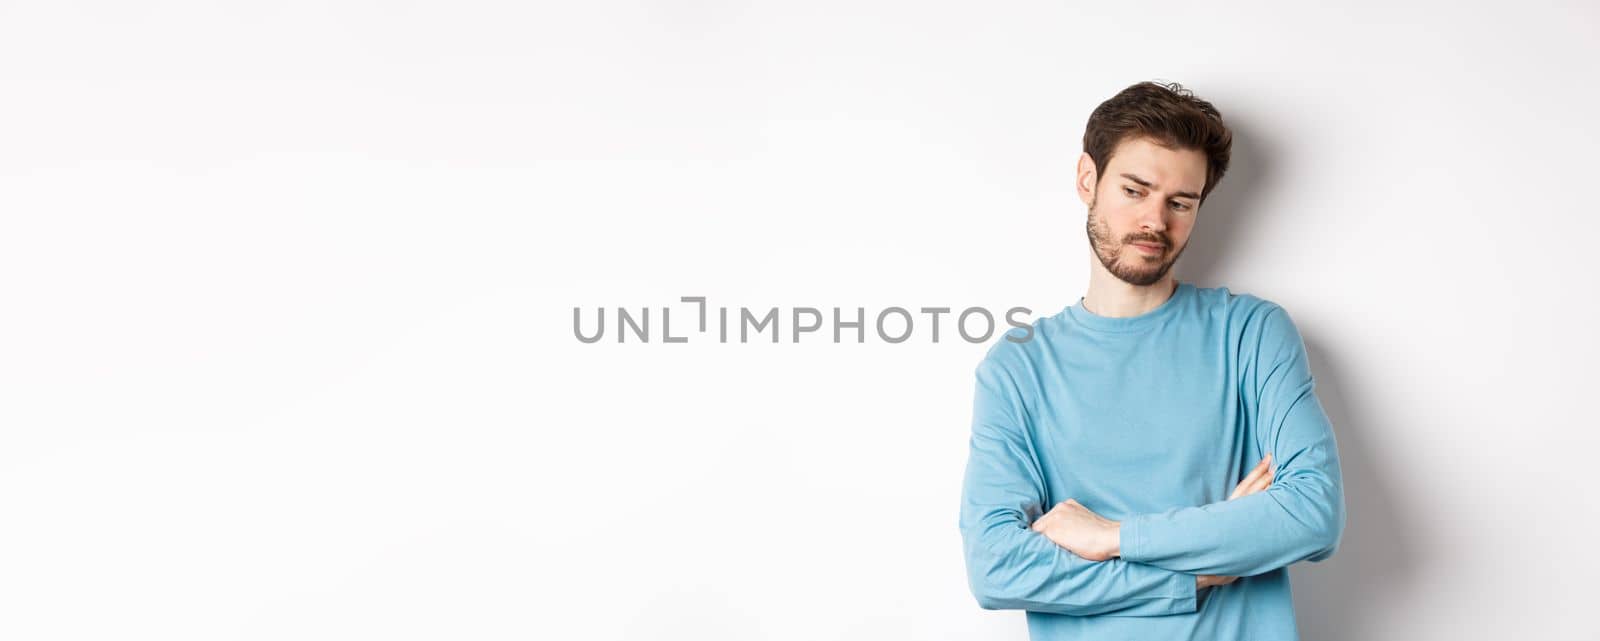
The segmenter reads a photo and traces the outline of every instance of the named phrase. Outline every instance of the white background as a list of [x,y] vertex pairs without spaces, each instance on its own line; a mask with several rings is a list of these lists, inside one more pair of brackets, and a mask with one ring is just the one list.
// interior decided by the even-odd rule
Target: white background
[[955,340],[832,345],[826,337],[774,344],[580,344],[572,334],[572,308],[659,307],[696,294],[733,307],[1023,306],[1052,315],[1084,294],[1088,260],[1071,173],[1089,110],[1128,83],[1176,79],[1218,105],[1236,132],[1233,168],[1204,208],[1178,277],[1283,303],[1304,333],[1343,458],[1350,523],[1338,555],[1291,570],[1305,639],[1593,639],[1596,554],[1595,288],[1598,11],[1587,3],[1239,4],[824,2],[762,3],[184,2],[6,2],[0,5],[0,637],[8,639],[1025,639],[1022,613],[981,611],[967,591],[956,522],[979,346]]

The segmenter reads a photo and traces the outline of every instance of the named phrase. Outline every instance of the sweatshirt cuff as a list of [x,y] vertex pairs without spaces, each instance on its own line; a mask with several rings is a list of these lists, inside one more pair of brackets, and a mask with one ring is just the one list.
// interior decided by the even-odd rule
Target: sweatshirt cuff
[[1181,614],[1190,614],[1198,611],[1205,595],[1198,587],[1195,575],[1170,571],[1148,565],[1135,563],[1123,560],[1126,568],[1140,578],[1141,584],[1146,576],[1158,579],[1152,586],[1153,595],[1146,597],[1148,608],[1143,606],[1133,610],[1120,612],[1108,612],[1101,616],[1157,616]]
[[1144,561],[1142,540],[1144,515],[1135,515],[1120,522],[1119,537],[1119,556],[1124,560],[1136,562]]

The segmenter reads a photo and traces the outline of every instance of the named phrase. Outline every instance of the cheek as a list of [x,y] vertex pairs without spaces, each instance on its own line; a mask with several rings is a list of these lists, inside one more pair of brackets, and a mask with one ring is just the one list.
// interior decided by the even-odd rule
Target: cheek
[[1137,214],[1122,203],[1114,203],[1101,208],[1097,212],[1104,227],[1111,232],[1113,238],[1120,238],[1127,233],[1130,226],[1130,220]]
[[1180,245],[1184,244],[1191,233],[1193,228],[1193,218],[1186,218],[1184,219],[1176,220],[1169,224],[1167,234],[1169,238],[1174,245]]

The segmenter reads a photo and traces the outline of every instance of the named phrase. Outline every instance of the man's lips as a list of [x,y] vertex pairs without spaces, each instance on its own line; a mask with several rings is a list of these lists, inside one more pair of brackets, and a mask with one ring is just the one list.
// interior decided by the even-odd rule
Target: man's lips
[[1140,249],[1140,251],[1147,253],[1160,253],[1165,250],[1165,246],[1160,244],[1144,243],[1131,243],[1136,247]]

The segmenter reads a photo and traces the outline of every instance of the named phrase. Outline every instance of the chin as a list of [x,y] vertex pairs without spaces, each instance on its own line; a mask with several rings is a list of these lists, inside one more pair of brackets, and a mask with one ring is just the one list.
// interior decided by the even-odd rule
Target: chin
[[[1120,270],[1122,274],[1117,274],[1120,279],[1127,283],[1139,286],[1148,286],[1153,285],[1161,279],[1167,271],[1166,266],[1162,263],[1149,263],[1142,260],[1137,262],[1131,261],[1123,263],[1124,268]],[[1141,269],[1133,270],[1125,269],[1129,265],[1138,265]]]
[[1130,246],[1125,248],[1126,261],[1131,264],[1147,264],[1160,265],[1165,258],[1170,255],[1170,249],[1153,256],[1145,256],[1139,249]]

